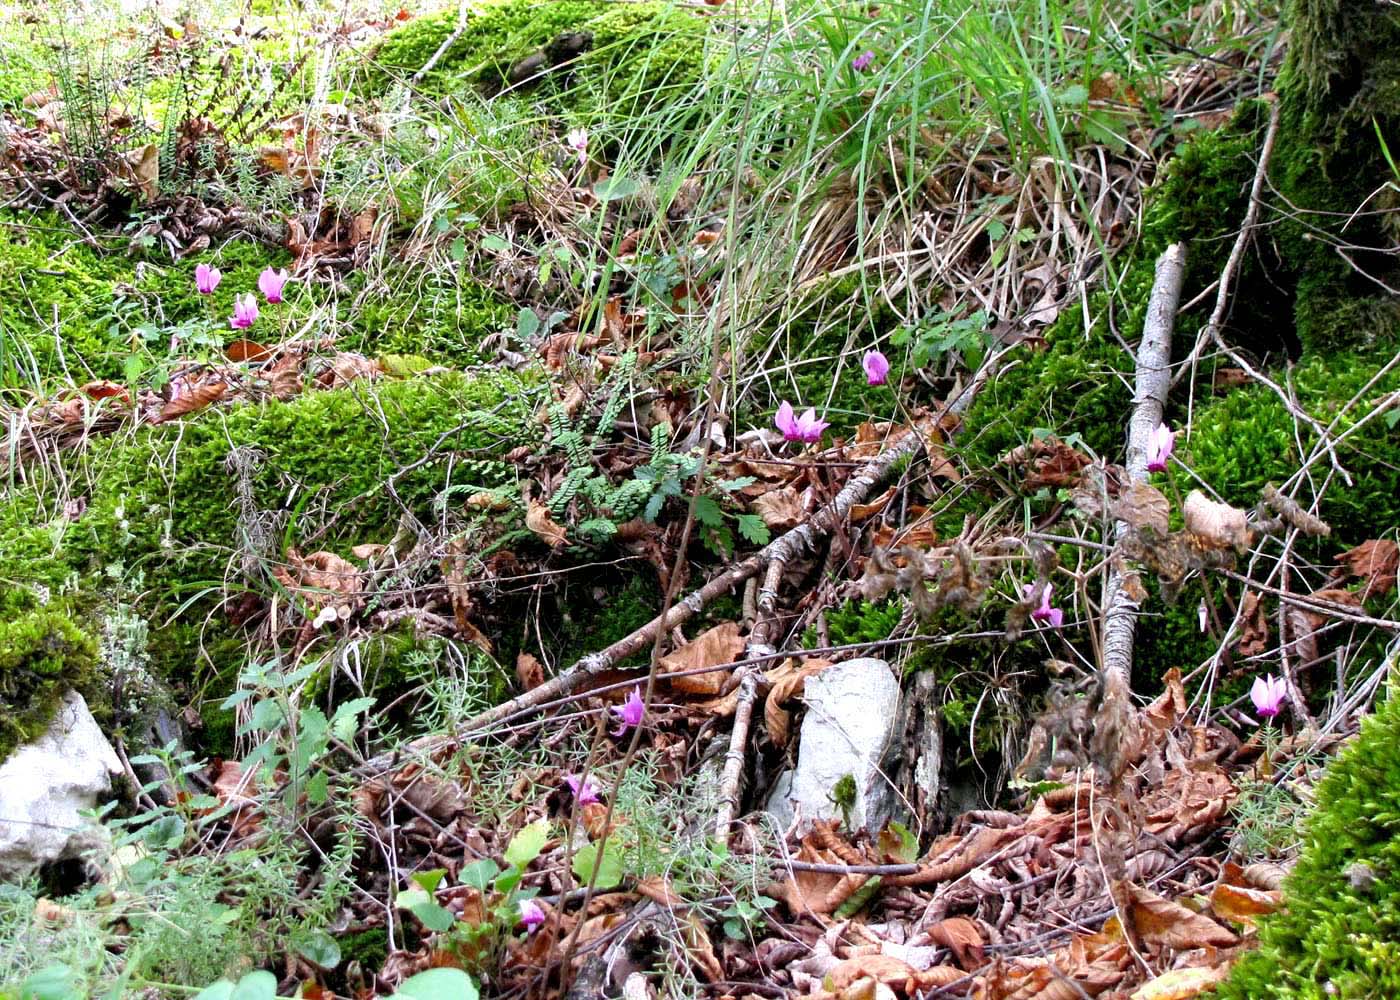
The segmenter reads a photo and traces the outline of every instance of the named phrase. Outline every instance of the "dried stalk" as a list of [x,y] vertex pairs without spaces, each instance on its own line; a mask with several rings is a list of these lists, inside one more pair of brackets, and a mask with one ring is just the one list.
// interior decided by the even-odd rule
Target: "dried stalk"
[[848,516],[851,506],[866,499],[873,487],[884,479],[901,459],[917,454],[924,446],[923,435],[913,430],[869,462],[830,502],[814,513],[807,521],[787,532],[755,554],[734,564],[680,601],[669,610],[607,648],[584,657],[553,678],[524,693],[466,721],[453,733],[424,736],[393,751],[372,757],[356,770],[362,774],[379,774],[414,756],[435,754],[515,713],[541,705],[573,690],[584,681],[612,669],[619,662],[650,645],[659,631],[666,631],[685,622],[701,612],[708,603],[753,576],[769,564],[790,562],[809,553],[817,542]]

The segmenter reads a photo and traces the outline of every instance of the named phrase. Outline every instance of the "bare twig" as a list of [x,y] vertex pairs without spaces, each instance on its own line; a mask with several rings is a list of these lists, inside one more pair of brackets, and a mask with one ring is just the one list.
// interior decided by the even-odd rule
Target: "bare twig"
[[[1156,275],[1136,362],[1136,392],[1129,427],[1126,461],[1128,478],[1135,482],[1147,482],[1148,445],[1152,433],[1161,422],[1165,399],[1170,383],[1170,346],[1173,323],[1184,277],[1186,256],[1184,245],[1174,244],[1165,251],[1156,263]],[[1106,689],[1111,687],[1126,692],[1131,668],[1137,607],[1124,587],[1122,574],[1114,567],[1109,573],[1104,601],[1105,615],[1103,632],[1101,669]],[[1115,525],[1116,536],[1120,538],[1129,530],[1122,520]]]

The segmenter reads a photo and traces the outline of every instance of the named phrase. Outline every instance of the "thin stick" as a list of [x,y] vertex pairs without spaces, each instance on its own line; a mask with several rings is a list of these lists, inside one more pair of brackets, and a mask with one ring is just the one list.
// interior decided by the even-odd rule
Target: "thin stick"
[[[1172,244],[1156,262],[1156,275],[1136,361],[1136,392],[1129,425],[1126,464],[1129,481],[1140,483],[1147,482],[1148,447],[1151,435],[1161,422],[1166,395],[1170,386],[1170,346],[1173,323],[1185,273],[1186,252],[1183,244]],[[1111,567],[1106,586],[1101,669],[1105,685],[1126,693],[1131,670],[1137,606],[1124,588],[1122,573]],[[1122,540],[1129,527],[1121,520],[1115,523],[1115,536]]]

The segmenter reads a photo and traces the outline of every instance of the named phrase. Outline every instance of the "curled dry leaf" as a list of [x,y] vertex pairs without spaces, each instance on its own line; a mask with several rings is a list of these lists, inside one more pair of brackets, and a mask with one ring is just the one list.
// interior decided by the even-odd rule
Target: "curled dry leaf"
[[787,746],[791,731],[791,713],[783,707],[783,703],[802,694],[806,679],[831,666],[831,661],[819,658],[811,658],[804,660],[788,659],[777,670],[768,672],[765,676],[772,686],[764,702],[765,725],[770,738],[777,747]]
[[788,485],[756,497],[751,504],[753,511],[759,514],[768,528],[779,531],[785,531],[794,527],[801,521],[804,511],[803,499],[797,490]]
[[304,557],[295,549],[288,549],[286,565],[275,567],[273,576],[298,599],[314,610],[332,606],[337,608],[357,603],[361,588],[360,572],[353,564],[331,552],[319,551]]
[[1269,647],[1270,630],[1265,609],[1256,592],[1247,590],[1241,601],[1240,616],[1242,622],[1241,637],[1237,648],[1241,656],[1256,656],[1265,652]]
[[1239,942],[1236,935],[1212,919],[1189,909],[1181,904],[1158,895],[1142,887],[1130,884],[1120,884],[1130,904],[1126,915],[1140,938],[1146,943],[1179,950],[1187,950],[1206,946],[1229,947]]
[[1282,905],[1282,893],[1278,890],[1267,890],[1228,884],[1222,882],[1215,887],[1210,896],[1211,909],[1219,918],[1253,926],[1258,917],[1275,911]]
[[547,504],[530,497],[527,502],[526,525],[534,534],[553,548],[557,548],[566,544],[568,540],[565,529],[554,520]]
[[985,963],[984,940],[980,927],[974,920],[966,917],[952,917],[940,921],[927,928],[928,937],[933,943],[949,948],[957,964],[965,970],[975,970]]
[[1397,585],[1397,572],[1400,568],[1400,548],[1395,541],[1387,539],[1376,540],[1372,539],[1337,556],[1335,561],[1342,567],[1333,574],[1339,577],[1350,575],[1366,581],[1361,596],[1363,600],[1375,596],[1382,596],[1391,592]]
[[[222,381],[212,381],[193,388],[185,389],[163,406],[152,423],[165,422],[200,410],[224,397],[228,390],[228,385]],[[185,383],[178,383],[183,387]]]
[[1131,994],[1129,1000],[1190,1000],[1211,987],[1223,981],[1229,973],[1230,965],[1227,961],[1215,966],[1183,968],[1169,971],[1144,984]]
[[528,652],[522,651],[517,655],[516,664],[516,673],[522,689],[527,691],[537,687],[545,681],[545,674],[543,666],[537,658]]
[[1226,504],[1212,501],[1198,490],[1193,490],[1187,496],[1183,506],[1183,514],[1186,530],[1207,547],[1223,548],[1232,547],[1240,551],[1247,549],[1251,540],[1251,533],[1245,511]]
[[130,398],[126,388],[119,384],[109,380],[98,380],[87,383],[80,387],[78,391],[90,399],[97,400],[118,397],[124,402],[129,402]]
[[1112,505],[1113,516],[1136,530],[1149,529],[1159,536],[1165,536],[1169,530],[1169,501],[1159,490],[1147,483],[1134,481]]
[[[746,640],[739,635],[739,625],[734,622],[725,622],[706,631],[684,646],[661,658],[660,670],[668,673],[697,670],[735,662],[745,648]],[[674,690],[694,694],[717,695],[732,671],[725,669],[671,678],[667,681]]]
[[271,358],[273,353],[271,349],[259,343],[246,339],[240,339],[232,342],[225,347],[225,355],[231,362],[254,364],[265,362]]

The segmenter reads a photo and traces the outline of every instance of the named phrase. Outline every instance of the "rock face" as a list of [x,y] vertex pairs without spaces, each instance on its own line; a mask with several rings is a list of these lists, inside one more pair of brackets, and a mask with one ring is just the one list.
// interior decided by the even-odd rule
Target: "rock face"
[[797,818],[799,834],[808,830],[815,819],[843,819],[836,788],[848,774],[854,783],[854,798],[849,807],[849,826],[876,832],[900,811],[899,797],[890,779],[888,765],[895,754],[896,733],[900,731],[900,685],[887,661],[864,657],[836,664],[805,681],[806,713],[801,726],[796,770],[779,777],[768,800],[768,810],[785,830]]
[[86,851],[107,843],[105,829],[78,814],[93,807],[111,790],[111,776],[121,772],[120,763],[80,695],[71,691],[48,731],[35,742],[16,749],[0,766],[0,880],[23,879],[43,864],[79,857]]

